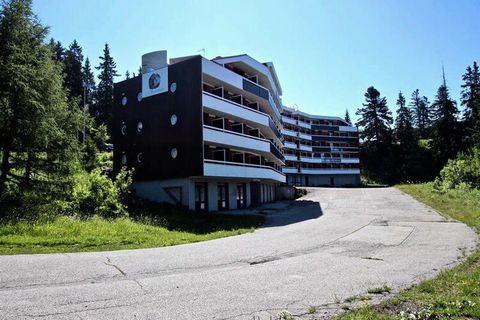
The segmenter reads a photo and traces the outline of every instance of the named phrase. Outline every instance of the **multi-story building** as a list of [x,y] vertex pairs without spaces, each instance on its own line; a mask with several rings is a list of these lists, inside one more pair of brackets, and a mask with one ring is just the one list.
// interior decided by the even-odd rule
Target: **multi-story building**
[[282,116],[283,126],[285,165],[282,171],[287,175],[287,184],[301,186],[335,186],[356,185],[360,183],[358,128],[349,125],[343,118],[312,115],[284,106]]
[[167,65],[166,51],[158,51],[142,56],[142,75],[114,84],[114,169],[117,173],[122,167],[135,168],[133,188],[138,195],[156,201],[164,201],[179,204],[191,209],[212,211],[241,208],[274,200],[276,186],[287,181],[281,169],[284,164],[281,116],[283,106],[281,100],[282,90],[272,63],[261,63],[246,55],[220,57],[210,60],[200,56],[193,56],[170,59]]

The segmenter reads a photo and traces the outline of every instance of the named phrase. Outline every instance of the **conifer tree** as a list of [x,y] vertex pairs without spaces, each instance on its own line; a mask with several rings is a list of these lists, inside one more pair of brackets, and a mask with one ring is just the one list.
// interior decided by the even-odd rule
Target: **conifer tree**
[[[31,0],[10,0],[1,4],[0,11],[0,143],[1,152],[0,195],[35,186],[42,186],[50,192],[66,177],[71,163],[78,158],[79,146],[76,136],[81,118],[79,111],[68,107],[65,91],[62,86],[61,66],[52,60],[52,52],[49,45],[44,43],[48,28],[41,25],[37,18],[33,13]],[[35,178],[41,175],[41,179]]]
[[83,95],[83,74],[82,70],[83,60],[84,59],[81,47],[75,39],[67,50],[65,54],[64,62],[65,68],[65,86],[69,93],[69,98],[78,98]]
[[411,112],[407,107],[405,98],[401,92],[399,92],[398,98],[396,103],[398,108],[397,111],[397,116],[395,120],[395,135],[403,150],[409,146],[416,144],[415,134],[414,133],[412,123],[412,116]]
[[101,72],[98,77],[99,81],[96,97],[97,96],[96,112],[95,116],[98,123],[107,125],[108,134],[111,135],[113,114],[113,92],[114,78],[119,75],[116,70],[116,64],[110,54],[110,50],[108,44],[106,43],[104,48],[103,55],[99,57],[101,61],[99,66],[95,68]]
[[349,125],[353,124],[351,122],[351,120],[348,109],[346,109],[345,117],[344,119]]
[[356,113],[361,118],[357,121],[356,125],[361,128],[360,137],[369,143],[373,142],[378,145],[390,142],[390,126],[393,122],[391,111],[389,111],[385,97],[380,97],[380,92],[372,86],[367,89],[365,96],[366,103],[363,103],[363,107],[358,109]]
[[52,57],[54,61],[59,62],[63,62],[64,60],[65,50],[60,42],[61,41],[54,42],[56,41],[52,38],[51,37],[49,45],[51,49],[52,53]]
[[435,117],[436,119],[433,128],[433,135],[432,146],[439,165],[441,167],[446,163],[448,159],[453,159],[459,150],[461,150],[457,115],[459,112],[456,106],[456,102],[450,98],[449,90],[446,84],[445,76],[443,73],[443,84],[438,89],[436,99],[432,105],[435,111]]
[[419,138],[428,138],[428,132],[432,122],[432,114],[427,97],[421,96],[418,89],[417,89],[412,92],[410,105],[412,114],[412,119],[418,131]]
[[85,61],[85,63],[82,69],[83,79],[83,84],[85,92],[85,102],[89,107],[93,107],[94,101],[94,96],[96,88],[96,85],[94,76],[88,56]]
[[468,138],[470,145],[480,145],[480,75],[479,68],[475,60],[472,67],[468,65],[466,72],[462,77],[464,84],[462,84],[461,105],[465,107],[464,116]]
[[130,74],[128,70],[127,70],[125,74],[125,76],[126,80],[130,79]]

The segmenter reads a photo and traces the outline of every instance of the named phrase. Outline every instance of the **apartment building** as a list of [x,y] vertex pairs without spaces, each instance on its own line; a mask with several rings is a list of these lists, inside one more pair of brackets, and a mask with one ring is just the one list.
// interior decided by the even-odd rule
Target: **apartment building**
[[288,184],[298,186],[337,186],[358,185],[360,182],[358,130],[343,119],[338,117],[312,115],[284,106],[282,114],[284,145],[285,165],[282,172],[286,174]]
[[284,163],[281,114],[283,107],[281,99],[282,91],[273,63],[261,63],[246,55],[220,57],[210,60],[198,55],[170,59],[168,63],[166,51],[157,51],[142,56],[142,75],[116,83],[114,87],[114,171],[118,172],[123,167],[134,168],[134,182],[132,187],[139,196],[156,201],[163,201],[185,206],[192,210],[211,211],[242,208],[274,200],[276,186],[286,182],[285,174],[280,171]]

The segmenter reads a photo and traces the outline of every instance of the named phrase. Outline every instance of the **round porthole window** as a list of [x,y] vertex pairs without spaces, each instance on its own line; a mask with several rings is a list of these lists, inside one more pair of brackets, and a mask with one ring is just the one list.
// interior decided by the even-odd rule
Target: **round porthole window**
[[137,127],[137,132],[139,132],[139,133],[143,131],[143,124],[142,122],[138,122]]
[[170,86],[170,90],[173,94],[176,90],[177,88],[177,86],[176,82],[173,82]]
[[121,100],[122,105],[125,106],[127,105],[128,101],[127,97],[125,96],[123,96]]
[[124,165],[126,165],[127,161],[127,157],[124,153],[121,158],[121,163]]
[[137,95],[137,101],[140,102],[142,101],[143,95],[142,97],[142,92],[139,92]]
[[171,151],[171,157],[174,159],[176,159],[178,155],[178,150],[175,148],[174,147]]
[[122,135],[126,135],[127,127],[125,123],[123,123],[121,129],[121,133]]
[[137,156],[137,160],[139,163],[143,162],[143,153],[138,153]]
[[171,124],[172,126],[176,125],[177,121],[177,116],[174,114],[173,114],[170,119]]

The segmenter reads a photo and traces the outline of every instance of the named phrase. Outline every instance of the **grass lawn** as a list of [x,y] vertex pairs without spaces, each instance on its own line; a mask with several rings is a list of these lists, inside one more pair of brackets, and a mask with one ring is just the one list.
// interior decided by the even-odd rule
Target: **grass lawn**
[[[427,320],[442,319],[480,319],[480,248],[463,263],[453,269],[443,272],[435,278],[422,283],[377,306],[371,307],[366,305],[360,309],[352,311],[338,318],[343,320],[372,319],[400,319],[404,320],[411,319]],[[402,191],[425,203],[445,215],[466,223],[477,231],[480,231],[480,190],[468,191],[453,190],[445,193],[434,192],[429,184],[410,184],[396,186]]]
[[250,232],[264,223],[264,218],[259,216],[238,216],[211,214],[192,213],[185,210],[158,205],[151,204],[131,211],[131,218],[125,218],[110,220],[99,218],[83,219],[77,219],[69,217],[59,217],[50,221],[33,223],[27,222],[0,225],[0,254],[16,254],[95,251],[159,247],[203,241]]

